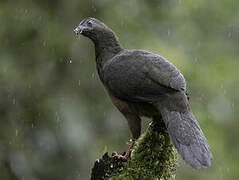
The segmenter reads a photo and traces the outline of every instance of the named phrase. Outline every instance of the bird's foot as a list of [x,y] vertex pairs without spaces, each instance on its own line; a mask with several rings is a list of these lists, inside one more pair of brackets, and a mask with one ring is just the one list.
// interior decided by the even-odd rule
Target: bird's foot
[[130,161],[131,157],[130,159],[132,149],[133,149],[135,143],[136,142],[132,140],[129,147],[127,151],[124,155],[121,155],[116,152],[113,153],[112,156],[111,162],[113,162],[117,159],[119,159],[123,161],[123,162],[127,162],[128,164],[129,165],[130,165]]
[[112,161],[117,160],[115,159],[119,159],[123,161],[124,162],[128,162],[130,160],[130,156],[129,156],[125,153],[122,154],[124,155],[121,155],[116,152],[115,151],[112,155]]

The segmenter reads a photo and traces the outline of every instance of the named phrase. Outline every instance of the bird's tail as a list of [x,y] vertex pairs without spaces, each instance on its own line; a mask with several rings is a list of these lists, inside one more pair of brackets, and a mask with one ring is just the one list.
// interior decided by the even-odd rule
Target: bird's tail
[[167,128],[170,137],[174,145],[180,154],[187,163],[196,169],[209,167],[211,165],[212,155],[208,144],[206,138],[203,133],[198,123],[190,109],[186,95],[181,92],[171,94],[161,98],[163,99],[157,104],[157,107],[161,113],[165,124]]

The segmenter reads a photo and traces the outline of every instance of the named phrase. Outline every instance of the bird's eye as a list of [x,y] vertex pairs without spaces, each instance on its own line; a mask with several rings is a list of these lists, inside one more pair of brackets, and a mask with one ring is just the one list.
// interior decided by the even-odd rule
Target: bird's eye
[[87,24],[89,27],[92,27],[92,22],[90,21],[88,21]]

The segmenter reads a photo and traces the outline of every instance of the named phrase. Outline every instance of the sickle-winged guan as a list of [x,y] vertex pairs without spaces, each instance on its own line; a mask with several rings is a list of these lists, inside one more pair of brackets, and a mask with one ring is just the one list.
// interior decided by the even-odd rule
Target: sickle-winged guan
[[[129,50],[125,49],[121,46],[115,33],[103,23],[94,18],[85,18],[74,31],[77,34],[81,34],[89,38],[94,42],[97,68],[100,79],[107,90],[114,104],[126,118],[134,140],[140,136],[141,126],[141,121],[140,117],[144,116],[151,117],[162,117],[168,131],[168,133],[175,147],[186,162],[196,169],[201,168],[208,168],[211,164],[212,156],[206,139],[201,129],[190,108],[186,93],[186,83],[184,77],[176,67],[163,57],[153,53],[141,50]],[[128,160],[130,157],[130,152],[133,146],[133,142],[124,158]]]

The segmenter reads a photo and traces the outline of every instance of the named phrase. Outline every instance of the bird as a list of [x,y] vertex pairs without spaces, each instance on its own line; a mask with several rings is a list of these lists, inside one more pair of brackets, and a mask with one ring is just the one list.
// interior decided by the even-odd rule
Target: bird
[[132,50],[123,48],[113,30],[96,18],[87,17],[73,30],[76,35],[80,34],[92,40],[94,44],[95,48],[96,65],[99,77],[113,103],[123,115],[126,119],[132,135],[132,140],[129,149],[123,157],[115,153],[114,157],[120,156],[124,161],[129,161],[131,152],[134,146],[135,141],[140,137],[141,131],[141,118],[146,117],[158,119],[154,117],[162,117],[164,123],[170,138],[173,144],[176,148],[178,152],[186,162],[194,169],[206,168],[211,166],[212,156],[208,142],[201,129],[198,122],[192,112],[187,95],[186,82],[184,77],[180,71],[168,60],[160,55],[143,50]]

